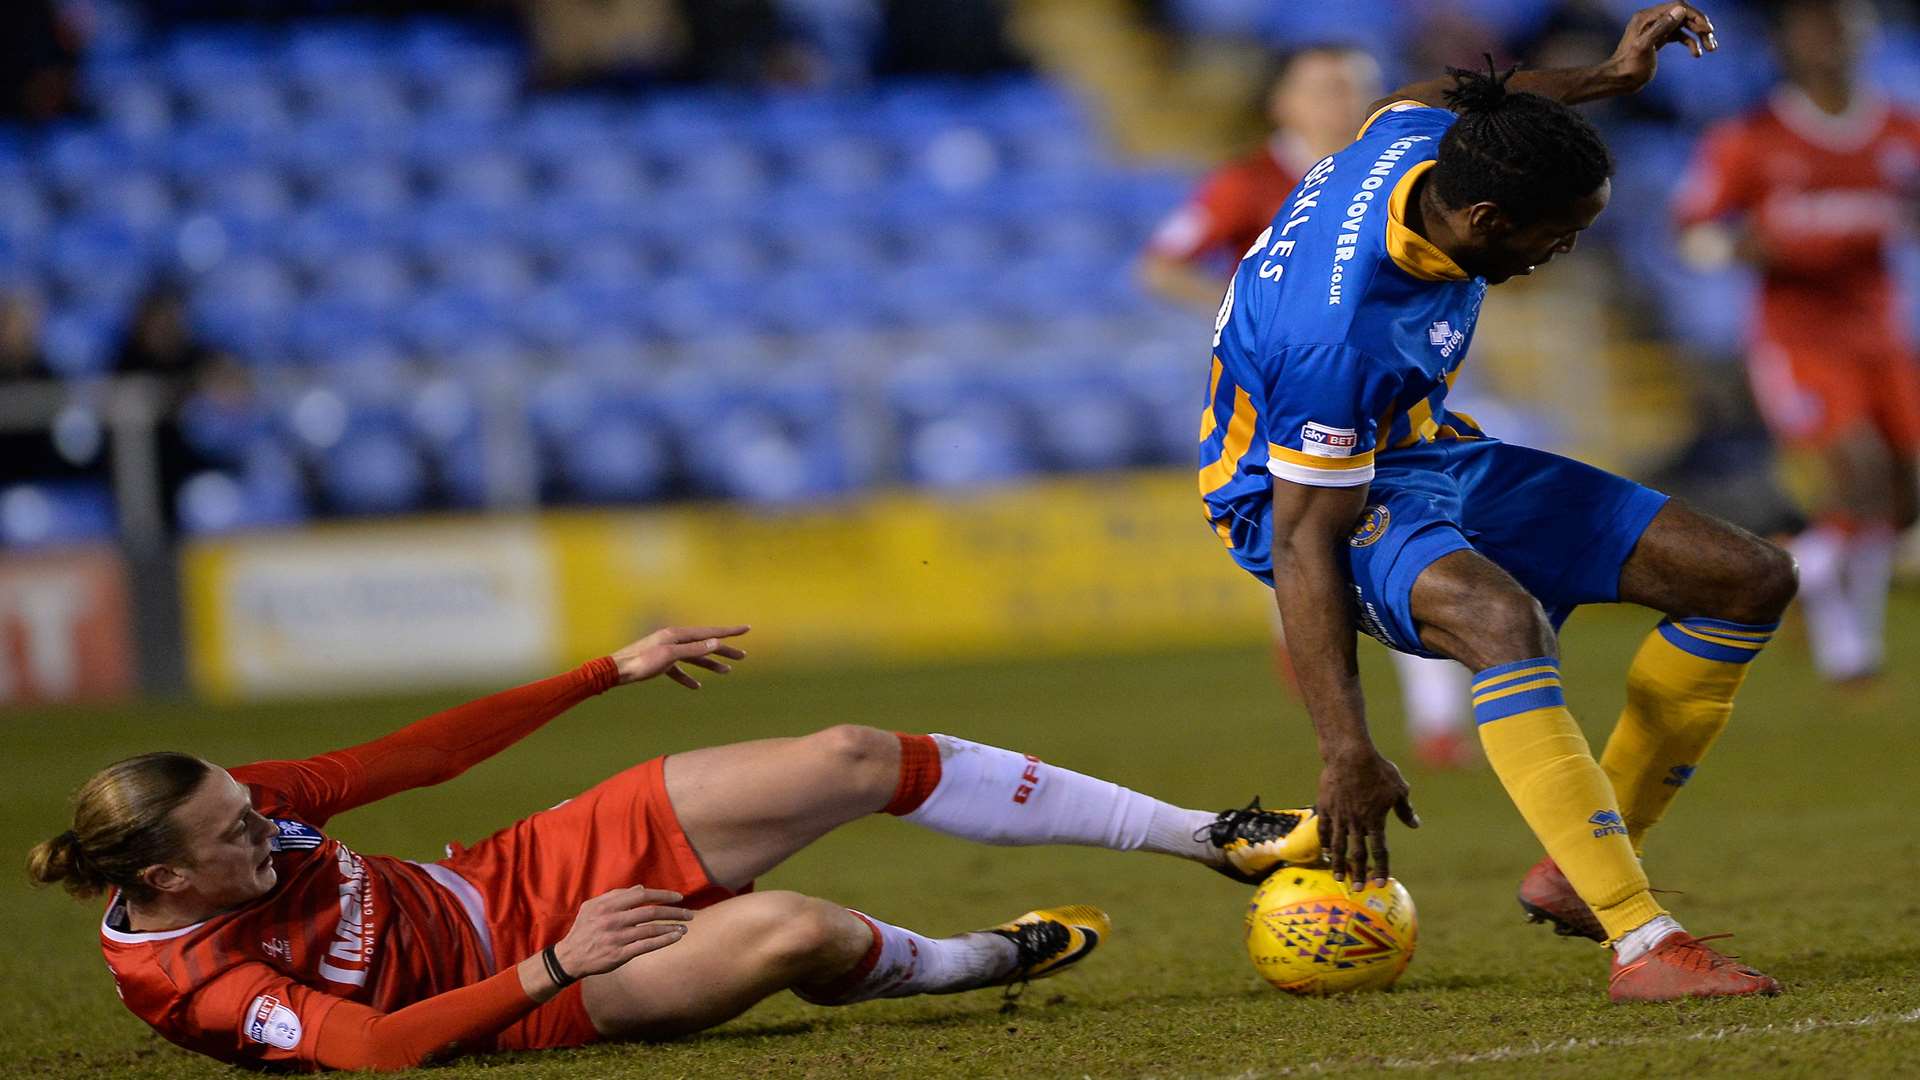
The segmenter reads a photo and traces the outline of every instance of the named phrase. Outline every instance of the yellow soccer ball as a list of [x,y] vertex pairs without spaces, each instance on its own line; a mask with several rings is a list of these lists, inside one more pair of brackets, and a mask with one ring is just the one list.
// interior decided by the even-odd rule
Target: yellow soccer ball
[[1278,989],[1299,995],[1320,995],[1384,989],[1392,985],[1409,964],[1417,943],[1417,916],[1411,896],[1397,880],[1388,880],[1384,887],[1356,888],[1335,880],[1329,870],[1285,866],[1268,877],[1255,892],[1245,915],[1245,944],[1255,968],[1264,979]]

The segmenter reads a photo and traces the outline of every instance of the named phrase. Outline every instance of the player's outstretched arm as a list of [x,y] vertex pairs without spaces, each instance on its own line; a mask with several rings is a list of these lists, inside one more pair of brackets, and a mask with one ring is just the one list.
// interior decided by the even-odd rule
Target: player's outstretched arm
[[[1720,48],[1712,22],[1705,13],[1691,3],[1671,2],[1644,8],[1631,16],[1613,55],[1603,63],[1579,68],[1516,71],[1506,85],[1513,90],[1532,93],[1570,104],[1635,93],[1655,77],[1658,50],[1669,44],[1684,44],[1695,58]],[[1455,85],[1450,75],[1405,86],[1370,107],[1369,116],[1390,104],[1409,100],[1435,107],[1447,107],[1444,94]]]
[[1365,503],[1367,487],[1314,487],[1276,479],[1273,495],[1275,593],[1300,691],[1316,730],[1323,766],[1316,805],[1324,847],[1336,878],[1385,881],[1390,872],[1385,818],[1391,810],[1409,827],[1419,827],[1406,783],[1395,766],[1377,752],[1366,724],[1356,656],[1357,635],[1343,550]]
[[373,741],[299,761],[261,762],[234,770],[236,779],[284,790],[316,826],[332,816],[405,790],[443,783],[507,748],[579,703],[611,688],[663,675],[693,690],[701,684],[679,666],[686,663],[723,675],[746,654],[729,641],[749,631],[745,625],[663,629],[570,672],[505,691],[432,715]]

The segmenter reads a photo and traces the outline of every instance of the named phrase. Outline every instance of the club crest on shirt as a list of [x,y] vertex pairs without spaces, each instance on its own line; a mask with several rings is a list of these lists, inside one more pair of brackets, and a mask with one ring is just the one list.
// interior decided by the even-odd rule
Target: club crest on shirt
[[269,842],[271,850],[276,852],[313,850],[325,842],[325,836],[309,825],[290,819],[273,818],[272,820],[277,828],[277,833]]
[[1360,548],[1368,546],[1378,541],[1390,525],[1391,513],[1383,504],[1374,504],[1365,510],[1349,539],[1350,546]]
[[1301,436],[1303,452],[1312,456],[1332,458],[1343,458],[1351,456],[1358,443],[1356,428],[1337,428],[1310,421],[1302,427]]

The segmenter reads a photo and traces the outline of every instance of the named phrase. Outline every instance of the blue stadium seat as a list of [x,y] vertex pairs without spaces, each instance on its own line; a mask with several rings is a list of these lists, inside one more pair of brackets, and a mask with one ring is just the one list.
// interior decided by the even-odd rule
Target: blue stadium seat
[[470,354],[477,342],[495,340],[505,333],[508,313],[481,295],[465,288],[442,287],[425,290],[411,298],[396,318],[395,328],[409,347],[424,355],[443,359]]
[[891,262],[893,254],[887,232],[878,219],[850,218],[838,222],[803,219],[787,222],[770,222],[756,229],[756,234],[765,238],[760,242],[774,245],[781,263],[792,269],[809,272],[821,271],[877,275]]
[[172,98],[160,83],[146,78],[88,79],[88,96],[98,110],[102,120],[114,134],[135,143],[151,143],[171,136],[176,117]]
[[600,409],[591,415],[570,437],[549,444],[553,477],[563,496],[587,502],[638,502],[660,497],[672,478],[672,461],[662,431],[640,416]]
[[547,378],[536,386],[529,400],[529,415],[545,467],[545,487],[549,496],[565,501],[639,501],[659,496],[672,479],[672,464],[668,450],[668,432],[661,419],[619,382],[565,374]]
[[478,507],[485,504],[489,489],[480,405],[472,388],[459,379],[443,376],[428,380],[414,391],[406,412],[412,438],[422,447],[449,500],[458,507]]
[[161,233],[175,218],[176,209],[171,186],[155,172],[129,170],[91,183],[74,198],[70,214],[95,219],[123,227],[137,235],[151,237]]
[[191,107],[201,104],[219,105],[218,89],[268,85],[277,73],[274,68],[274,42],[272,36],[261,29],[243,24],[207,25],[175,31],[152,56],[150,77],[188,101]]
[[597,206],[636,210],[642,206],[651,186],[644,163],[638,156],[623,148],[614,146],[569,153],[550,163],[551,193],[557,197]]
[[183,88],[184,115],[193,121],[258,139],[286,138],[297,129],[290,96],[282,85],[267,77],[243,81],[210,81]]
[[1865,66],[1868,78],[1879,88],[1911,106],[1920,106],[1920,28],[1910,24],[1891,23],[1882,26],[1869,43]]
[[383,218],[396,216],[409,210],[417,197],[417,189],[411,170],[401,161],[386,159],[365,159],[354,161],[325,163],[313,171],[311,182],[315,204],[333,212],[348,212]]
[[533,355],[519,338],[500,325],[475,328],[469,327],[466,332],[457,336],[444,336],[440,339],[449,342],[427,353],[428,357],[450,372],[479,377],[526,372],[533,367]]
[[286,334],[298,299],[298,291],[291,276],[278,261],[257,257],[244,257],[227,260],[193,283],[189,298],[197,329],[249,360],[267,361],[284,350]]
[[372,160],[398,160],[433,136],[424,131],[403,126],[376,123],[359,116],[335,114],[302,123],[283,139],[287,159],[309,175],[357,161]]
[[0,167],[0,267],[13,267],[23,271],[40,257],[46,237],[53,228],[55,216],[36,186],[25,174]]
[[0,547],[29,548],[111,540],[116,532],[116,518],[111,494],[105,484],[77,483],[27,483],[0,489]]
[[327,78],[308,82],[303,86],[303,102],[309,117],[322,117],[330,115],[351,116],[362,122],[377,126],[398,126],[413,123],[415,117],[408,84],[400,73],[372,70],[347,78]]
[[647,324],[663,336],[672,339],[686,339],[711,333],[735,321],[738,313],[749,309],[753,301],[752,287],[735,282],[677,274],[657,279],[645,290],[644,303]]
[[240,166],[235,168],[212,170],[183,184],[186,202],[200,212],[212,215],[225,223],[257,224],[263,222],[277,222],[289,215],[295,207],[292,185],[288,176],[276,168]]
[[522,157],[511,152],[482,150],[464,156],[444,159],[434,164],[432,182],[437,200],[444,203],[493,211],[511,209],[528,199],[531,189],[527,166]]
[[586,238],[575,244],[560,246],[551,256],[555,261],[555,272],[560,281],[572,286],[643,289],[652,269],[651,260],[644,246],[622,237],[602,234]]
[[241,470],[208,470],[190,476],[175,495],[175,513],[184,536],[214,536],[300,524],[307,517],[303,489],[297,469],[290,464],[284,468],[249,468]]
[[904,471],[909,482],[936,489],[967,488],[1013,481],[1036,471],[1039,465],[1016,410],[1010,406],[982,401],[906,427]]
[[420,509],[428,495],[429,475],[421,454],[398,425],[384,419],[359,422],[339,442],[321,454],[316,462],[320,490],[335,511],[353,515],[388,515]]
[[45,176],[62,191],[71,195],[82,195],[93,185],[143,165],[143,148],[138,144],[103,129],[64,124],[51,129],[43,138],[39,156],[40,168]]
[[778,137],[779,169],[784,183],[836,194],[857,194],[878,189],[888,182],[897,166],[894,154],[880,140],[855,134],[845,134],[781,131]]
[[264,141],[250,138],[243,132],[215,124],[200,122],[181,123],[158,151],[166,166],[177,179],[189,180],[210,176],[229,169],[260,167],[277,163],[287,158],[289,148],[277,140]]
[[482,241],[466,245],[450,245],[430,253],[427,265],[435,280],[442,285],[466,290],[488,302],[505,305],[516,302],[534,286],[536,279],[533,266],[527,254],[517,245],[495,241]]
[[125,319],[131,299],[129,295],[128,302],[112,307],[62,307],[47,314],[42,327],[42,347],[48,366],[57,376],[75,377],[103,374],[110,369],[116,349],[124,332]]
[[531,345],[545,349],[566,348],[609,326],[632,326],[642,315],[635,298],[625,291],[567,283],[537,287],[505,314],[512,330]]
[[314,277],[315,296],[352,303],[384,311],[398,311],[414,295],[419,286],[411,262],[394,248],[370,247],[346,252],[318,269]]
[[247,453],[255,444],[271,435],[271,419],[263,403],[252,399],[236,400],[200,394],[185,400],[178,413],[180,434],[193,450],[210,461],[229,467],[238,467],[245,461]]
[[289,346],[294,358],[310,364],[328,364],[355,353],[369,343],[384,340],[397,320],[388,313],[377,308],[343,299],[318,299],[303,303],[294,310],[289,329]]

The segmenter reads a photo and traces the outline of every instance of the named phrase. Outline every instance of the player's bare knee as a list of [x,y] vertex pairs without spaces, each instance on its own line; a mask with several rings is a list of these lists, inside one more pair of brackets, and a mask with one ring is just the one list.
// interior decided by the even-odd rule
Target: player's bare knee
[[1539,602],[1530,594],[1517,588],[1493,593],[1481,599],[1475,607],[1473,628],[1460,636],[1471,655],[1459,658],[1470,667],[1477,670],[1525,659],[1553,655],[1555,650],[1555,634],[1550,620]]
[[820,976],[825,968],[837,973],[847,959],[857,961],[871,945],[871,932],[844,908],[822,899],[792,892],[757,894],[766,897],[757,943],[768,963],[801,977]]
[[1756,538],[1747,557],[1740,588],[1731,592],[1717,616],[1739,622],[1766,623],[1778,621],[1798,591],[1798,567],[1793,557],[1779,545]]
[[898,738],[892,733],[868,726],[844,724],[827,728],[808,736],[806,740],[814,751],[826,759],[835,776],[836,785],[844,789],[857,789],[875,795],[883,801],[891,796],[898,782],[900,749]]

